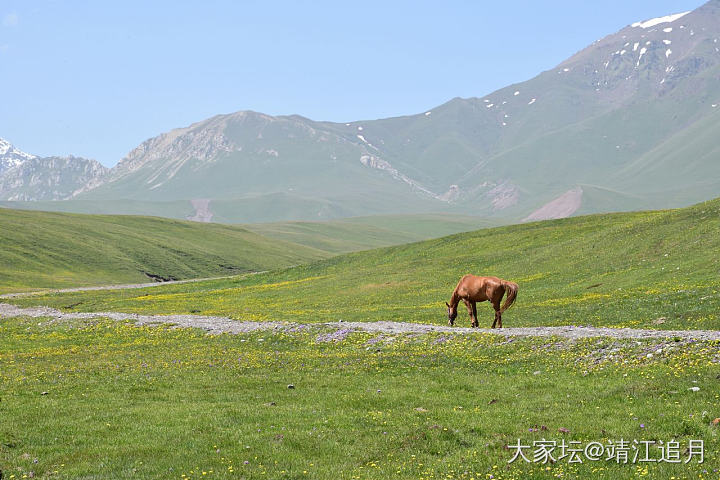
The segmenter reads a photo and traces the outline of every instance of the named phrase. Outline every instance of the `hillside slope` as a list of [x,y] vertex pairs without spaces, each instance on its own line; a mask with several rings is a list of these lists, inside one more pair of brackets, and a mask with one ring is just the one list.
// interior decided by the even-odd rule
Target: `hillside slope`
[[[334,321],[405,321],[441,324],[447,323],[445,303],[462,274],[496,275],[519,283],[518,303],[504,315],[504,326],[563,325],[591,325],[675,329],[720,329],[720,204],[720,199],[677,210],[595,215],[487,229],[406,245],[343,255],[308,265],[247,277],[159,287],[149,290],[67,294],[59,297],[42,297],[13,301],[23,305],[76,306],[71,309],[82,311],[117,311],[167,314],[196,312],[228,316],[242,320],[311,322]],[[494,315],[486,302],[478,307],[481,326],[489,326]],[[470,325],[463,308],[457,324]]]
[[0,291],[11,291],[32,288],[50,288],[108,284],[148,282],[157,277],[168,279],[181,279],[227,275],[278,268],[327,257],[327,253],[314,249],[278,240],[269,240],[243,228],[213,224],[203,224],[146,217],[116,216],[101,216],[8,210],[0,208]]
[[496,222],[481,218],[448,214],[436,215],[379,215],[364,217],[358,217],[322,222],[287,222],[247,224],[245,228],[267,237],[296,243],[336,254],[413,242],[486,227],[495,226]]

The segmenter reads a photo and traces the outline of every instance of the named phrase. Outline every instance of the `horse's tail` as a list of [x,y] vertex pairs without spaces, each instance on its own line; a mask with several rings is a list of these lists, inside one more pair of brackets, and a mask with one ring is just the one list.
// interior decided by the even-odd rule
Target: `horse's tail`
[[503,281],[503,285],[505,288],[506,293],[506,297],[505,301],[500,310],[501,314],[513,305],[516,299],[518,290],[518,285],[513,282]]

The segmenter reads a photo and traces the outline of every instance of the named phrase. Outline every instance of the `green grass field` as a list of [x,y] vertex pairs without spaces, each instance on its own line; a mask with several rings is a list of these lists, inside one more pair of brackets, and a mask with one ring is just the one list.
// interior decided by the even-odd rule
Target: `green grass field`
[[105,284],[138,283],[152,281],[145,273],[171,279],[182,279],[228,275],[279,268],[329,256],[326,252],[278,240],[271,241],[243,228],[212,224],[206,225],[190,222],[150,217],[116,216],[20,211],[0,208],[0,293],[38,288],[72,287]]
[[447,214],[381,215],[348,218],[323,222],[286,222],[247,224],[243,227],[269,238],[292,242],[336,254],[408,243],[497,225],[499,222],[477,217]]
[[[459,278],[466,273],[495,275],[517,282],[520,286],[517,304],[505,314],[504,326],[563,325],[571,324],[672,329],[720,329],[720,257],[720,199],[679,210],[590,216],[481,230],[417,243],[344,255],[313,263],[263,274],[141,290],[94,292],[42,296],[13,300],[19,305],[47,305],[79,311],[121,311],[143,313],[196,313],[229,316],[236,319],[264,321],[269,320],[305,322],[391,320],[441,324],[446,322],[444,305]],[[487,303],[478,306],[481,327],[490,325],[494,314]],[[470,325],[462,310],[459,325]]]
[[[706,479],[719,477],[720,426],[712,422],[720,416],[720,342],[692,341],[678,337],[666,340],[523,338],[489,335],[377,334],[330,330],[317,323],[332,320],[394,320],[445,324],[444,303],[462,273],[495,274],[520,283],[518,303],[504,315],[504,326],[571,324],[683,329],[719,327],[720,295],[720,199],[679,210],[591,216],[489,229],[405,245],[354,253],[266,273],[144,289],[50,294],[5,300],[20,305],[50,305],[64,310],[215,314],[246,320],[306,323],[293,329],[211,337],[197,330],[139,326],[103,320],[65,321],[49,318],[0,319],[0,467],[4,479],[38,478],[443,479],[607,478]],[[638,448],[651,441],[650,458],[660,459],[659,442],[678,442],[679,463],[632,461],[635,451],[629,446],[629,463],[601,460],[571,463],[555,449],[555,463],[509,462],[519,439],[531,460],[542,439],[574,445],[625,441]],[[690,441],[704,441],[704,464],[689,455]],[[491,308],[479,305],[481,327],[491,324]]]
[[[0,321],[0,466],[4,478],[108,478],[369,479],[406,478],[422,479],[627,478],[716,478],[720,466],[718,428],[711,421],[720,415],[718,389],[720,344],[699,342],[527,339],[508,341],[505,337],[483,334],[469,336],[340,334],[332,342],[319,331],[305,328],[296,332],[209,336],[197,331],[141,327],[99,320],[85,323],[14,319]],[[693,458],[686,464],[597,461],[571,463],[555,451],[556,463],[509,462],[513,452],[506,447],[521,441],[524,446],[543,439],[559,442],[616,442],[622,440],[678,442],[684,463],[690,440],[704,440],[704,464]],[[660,451],[654,446],[650,458],[659,458]],[[524,451],[532,461],[534,449]]]
[[294,222],[236,225],[203,224],[162,218],[121,215],[94,215],[41,212],[0,208],[0,241],[3,246],[0,256],[0,293],[33,289],[144,282],[152,280],[144,272],[169,279],[182,279],[230,275],[246,272],[264,271],[305,263],[343,253],[411,242],[492,225],[487,219],[457,215],[394,215],[352,218],[325,222]]

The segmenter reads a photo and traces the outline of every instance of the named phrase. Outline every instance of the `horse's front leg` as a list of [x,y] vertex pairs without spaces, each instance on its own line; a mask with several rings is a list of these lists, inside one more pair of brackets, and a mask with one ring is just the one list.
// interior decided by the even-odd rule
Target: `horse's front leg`
[[475,324],[475,320],[473,314],[474,306],[474,302],[472,302],[468,300],[464,300],[464,302],[468,311],[468,313],[471,319],[471,324],[474,328]]
[[479,324],[477,314],[476,302],[471,302],[472,307],[472,311],[471,315],[472,321],[471,325],[474,329],[475,328],[479,327]]

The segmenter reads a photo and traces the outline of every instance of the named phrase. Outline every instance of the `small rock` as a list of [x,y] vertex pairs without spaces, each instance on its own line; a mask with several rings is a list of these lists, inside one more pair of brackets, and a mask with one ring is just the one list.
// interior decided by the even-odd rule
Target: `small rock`
[[50,393],[46,391],[43,391],[42,393],[41,391],[41,395],[47,395]]
[[533,375],[537,375],[541,374],[541,371],[539,370],[536,371],[535,372],[534,370]]
[[688,390],[695,392],[699,391],[700,389],[701,388],[694,386],[696,387],[690,387]]
[[295,388],[294,384],[288,384],[287,387],[289,389],[295,389]]
[[422,407],[418,407],[414,409],[417,411],[423,413],[428,411],[428,410]]
[[652,322],[655,324],[664,324],[667,319],[665,318],[667,317],[659,317]]

